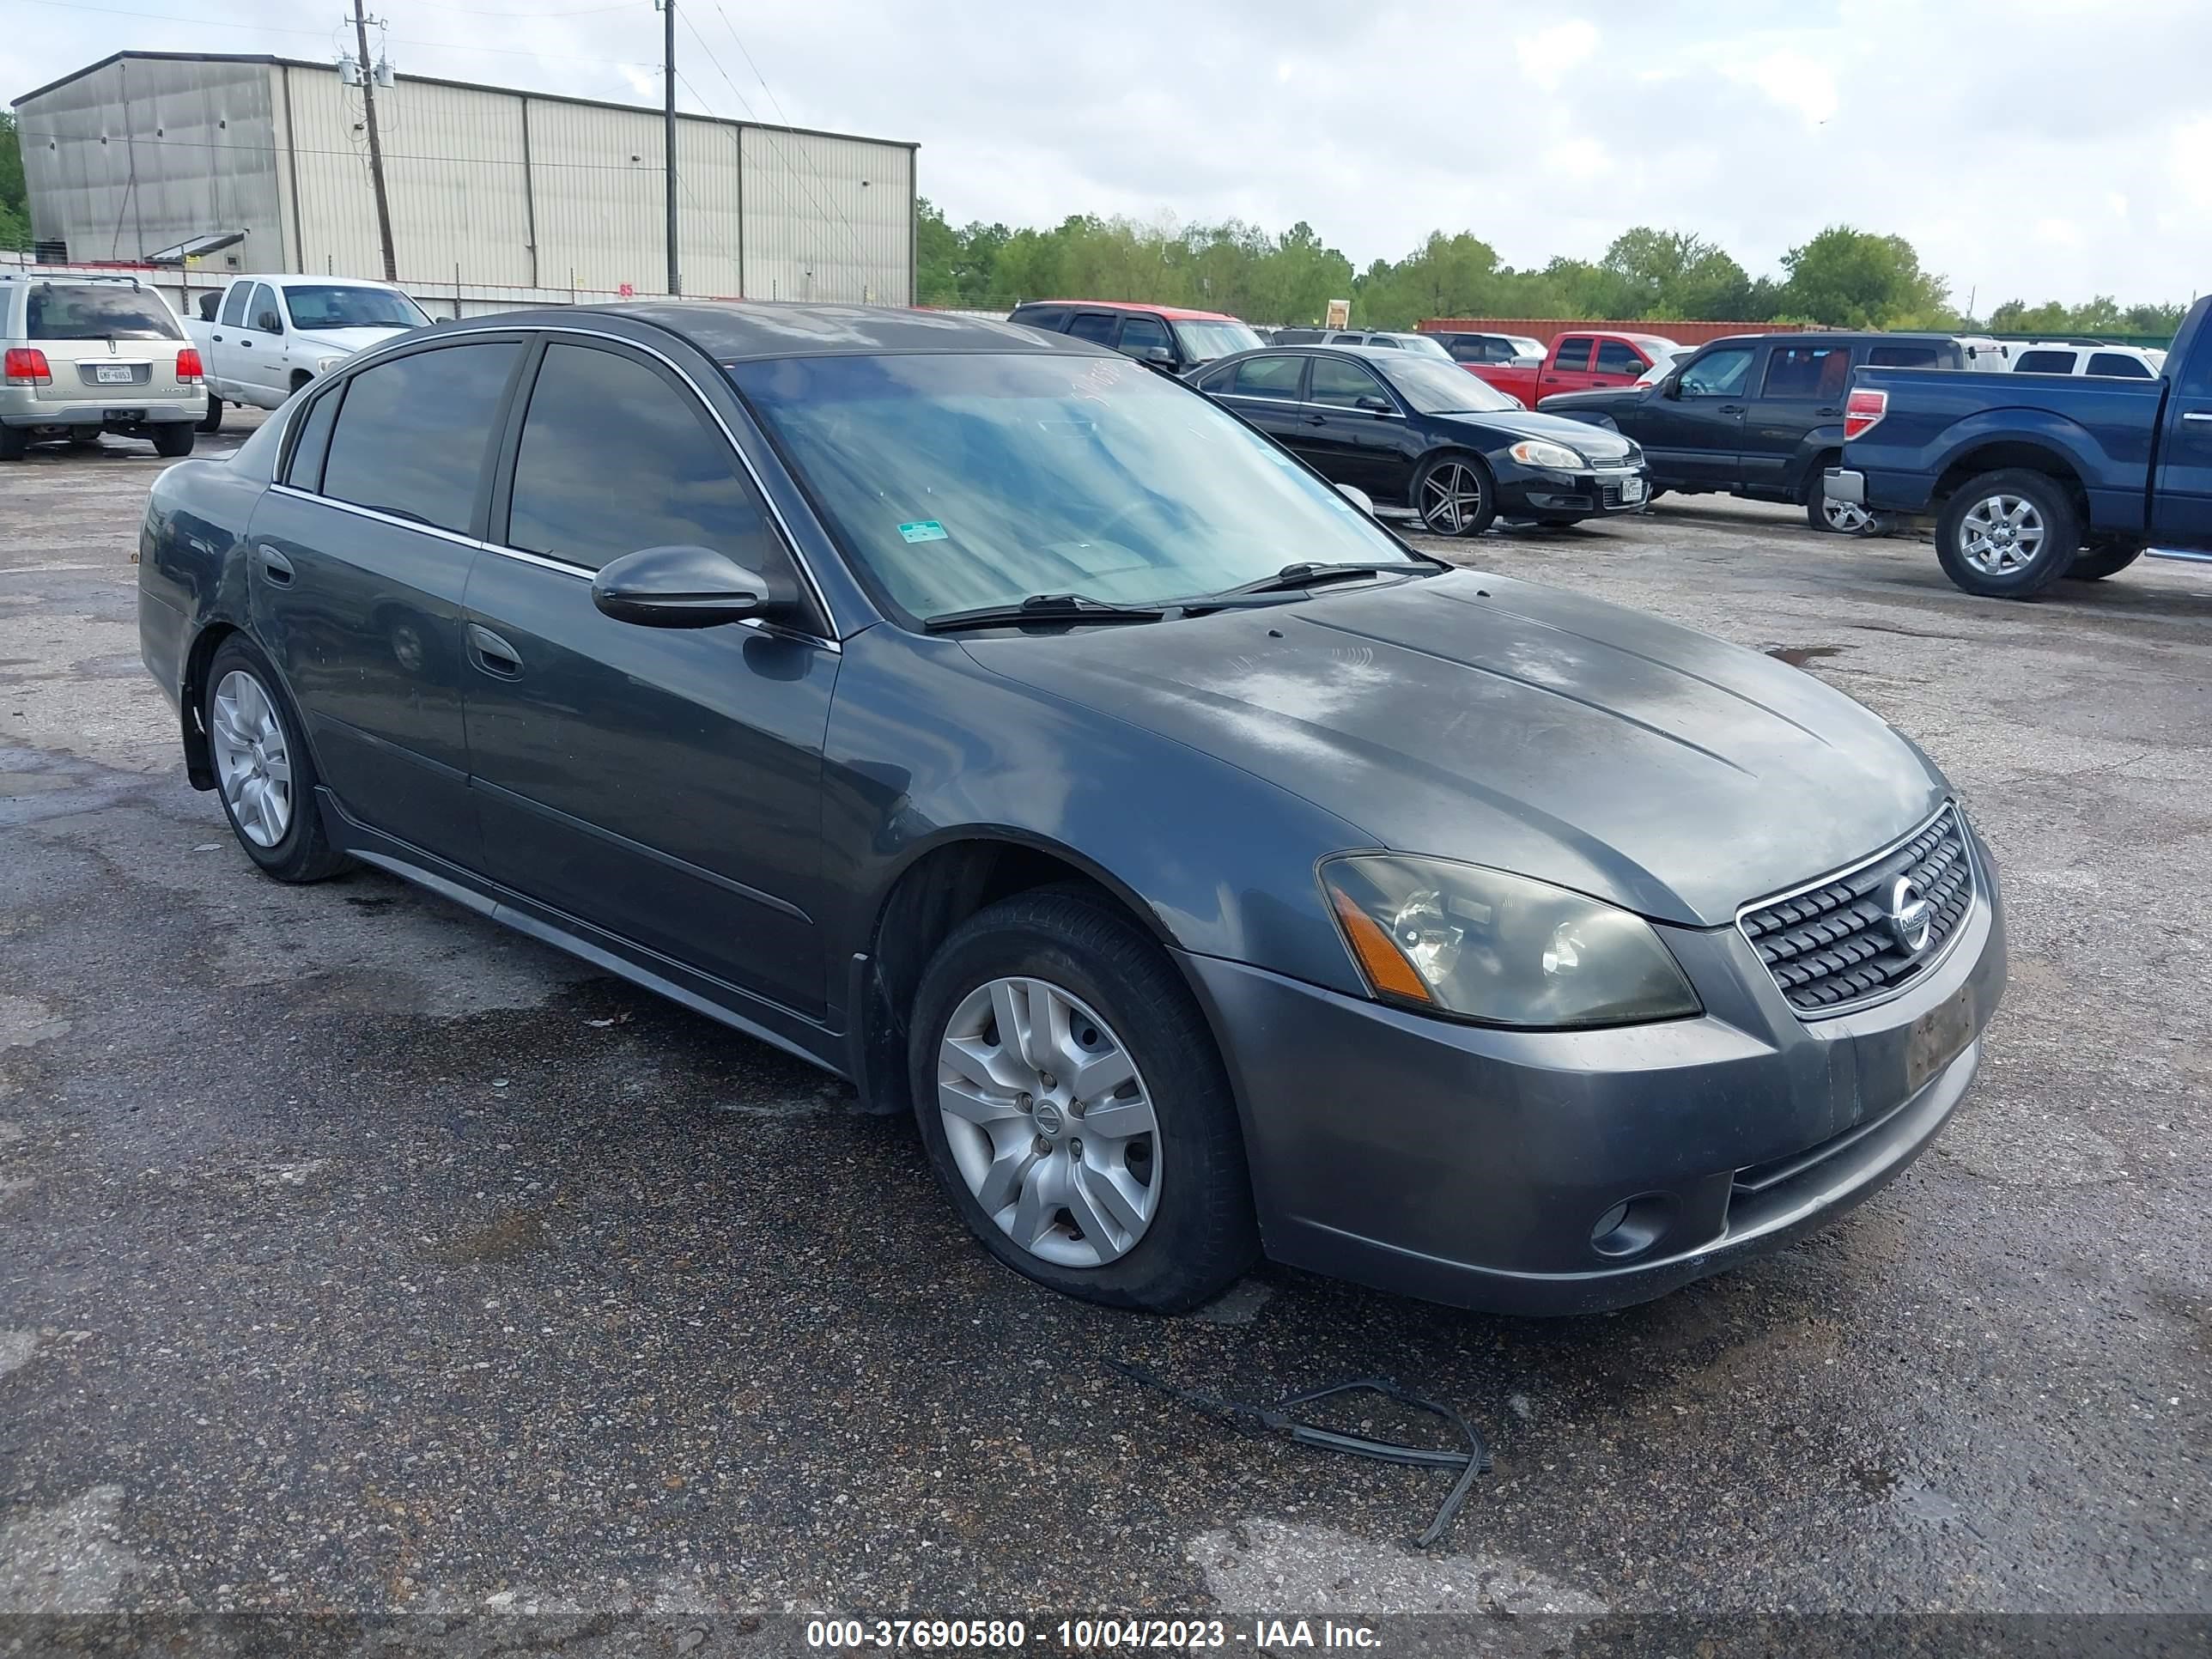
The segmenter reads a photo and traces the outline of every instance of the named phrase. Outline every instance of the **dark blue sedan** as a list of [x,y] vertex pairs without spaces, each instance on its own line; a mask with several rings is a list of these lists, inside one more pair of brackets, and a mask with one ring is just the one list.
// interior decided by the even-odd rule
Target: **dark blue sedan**
[[1085,343],[996,322],[861,309],[672,304],[528,312],[441,325],[361,355],[293,398],[226,462],[185,462],[156,482],[141,538],[140,614],[145,663],[178,706],[188,776],[218,797],[246,857],[286,883],[378,866],[852,1079],[871,1107],[914,1112],[925,1155],[969,1229],[1006,1264],[1067,1292],[1124,1306],[1181,1310],[1217,1293],[1260,1255],[1466,1305],[1568,1312],[1644,1298],[1784,1242],[1878,1188],[1929,1143],[1970,1085],[2005,971],[1996,872],[1942,775],[1874,714],[1779,662],[1598,601],[1447,566],[1411,550],[1304,463],[1188,386]]

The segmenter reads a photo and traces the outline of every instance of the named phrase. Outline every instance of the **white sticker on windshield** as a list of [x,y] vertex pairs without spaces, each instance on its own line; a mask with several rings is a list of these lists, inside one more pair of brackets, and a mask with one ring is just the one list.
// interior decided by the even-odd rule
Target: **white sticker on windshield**
[[907,543],[921,543],[947,538],[947,532],[939,521],[932,520],[902,523],[897,526],[899,532]]

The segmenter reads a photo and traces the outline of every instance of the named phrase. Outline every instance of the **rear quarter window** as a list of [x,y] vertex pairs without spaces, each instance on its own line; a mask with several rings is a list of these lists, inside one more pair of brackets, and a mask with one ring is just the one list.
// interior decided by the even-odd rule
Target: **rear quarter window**
[[2014,364],[2014,372],[2072,374],[2077,355],[2070,350],[2032,350],[2021,354]]
[[2087,371],[2091,375],[2148,380],[2157,378],[2142,361],[2128,355],[2117,353],[2097,353],[2091,356]]
[[1871,348],[1866,360],[1870,367],[1930,368],[1938,366],[1943,361],[1938,349],[1932,346],[1893,345],[1879,344]]

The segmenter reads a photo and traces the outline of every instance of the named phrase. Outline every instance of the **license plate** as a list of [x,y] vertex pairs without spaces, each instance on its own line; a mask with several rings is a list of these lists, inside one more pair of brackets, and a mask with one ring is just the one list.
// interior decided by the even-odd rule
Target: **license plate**
[[95,381],[100,384],[131,384],[134,373],[129,365],[98,365],[95,369]]
[[1646,488],[1644,480],[1639,477],[1632,477],[1623,483],[1620,494],[1622,501],[1626,504],[1641,502],[1644,498]]
[[1975,1006],[1973,988],[1970,982],[1940,1005],[1917,1018],[1907,1033],[1905,1057],[1908,1091],[1917,1092],[1923,1085],[1957,1058],[1972,1040],[1975,1030]]

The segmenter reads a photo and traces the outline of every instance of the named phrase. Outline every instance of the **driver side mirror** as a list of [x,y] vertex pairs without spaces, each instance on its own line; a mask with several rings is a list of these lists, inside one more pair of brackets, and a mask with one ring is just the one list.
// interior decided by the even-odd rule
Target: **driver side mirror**
[[614,560],[596,572],[591,587],[595,607],[611,618],[647,627],[684,629],[706,628],[764,616],[781,604],[767,579],[715,550],[701,546],[677,544],[647,548]]
[[1387,399],[1378,395],[1370,393],[1360,396],[1356,401],[1356,407],[1370,413],[1385,414],[1392,411],[1392,406]]
[[1169,347],[1156,345],[1145,349],[1140,360],[1150,365],[1171,370],[1175,368],[1176,361],[1174,352]]
[[1669,399],[1680,399],[1683,394],[1682,381],[1678,375],[1659,382],[1660,395]]
[[274,311],[262,311],[256,318],[254,326],[261,331],[280,336],[284,331],[282,320]]

